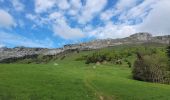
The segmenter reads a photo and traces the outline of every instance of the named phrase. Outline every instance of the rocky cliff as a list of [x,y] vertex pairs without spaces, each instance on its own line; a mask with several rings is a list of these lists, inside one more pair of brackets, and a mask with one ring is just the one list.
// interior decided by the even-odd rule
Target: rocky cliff
[[170,40],[170,35],[162,36],[157,36],[153,37],[151,34],[147,33],[137,33],[128,37],[119,39],[110,39],[96,40],[84,43],[76,44],[70,44],[66,45],[62,48],[51,49],[43,48],[28,48],[24,47],[6,48],[0,48],[0,62],[4,62],[6,59],[15,58],[30,57],[34,57],[36,55],[55,55],[66,52],[70,50],[87,50],[98,49],[106,47],[114,46],[124,44],[133,44],[150,43],[168,44],[169,44]]

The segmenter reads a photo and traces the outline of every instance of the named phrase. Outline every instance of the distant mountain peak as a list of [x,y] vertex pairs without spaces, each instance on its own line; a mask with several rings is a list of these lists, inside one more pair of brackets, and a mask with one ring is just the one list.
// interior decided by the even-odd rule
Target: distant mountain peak
[[138,39],[136,40],[142,41],[146,41],[151,40],[152,36],[152,34],[145,32],[139,32],[141,33],[137,33],[129,36],[131,38]]

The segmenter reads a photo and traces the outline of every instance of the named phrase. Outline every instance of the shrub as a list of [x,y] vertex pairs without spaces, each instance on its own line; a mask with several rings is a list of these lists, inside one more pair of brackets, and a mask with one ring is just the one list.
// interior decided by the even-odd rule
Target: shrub
[[[109,62],[116,64],[120,64],[125,62],[121,62],[125,60],[123,59],[129,59],[129,57],[134,56],[137,51],[140,51],[141,56],[149,55],[152,56],[150,55],[160,54],[164,56],[165,56],[165,51],[161,51],[161,48],[144,46],[139,46],[135,47],[126,47],[118,48],[108,49],[104,49],[98,50],[84,58],[85,57],[82,57],[78,59],[75,60],[85,60],[86,62],[86,64],[100,62],[106,61]],[[130,67],[133,65],[129,62],[124,61],[128,64],[129,68]]]
[[167,48],[167,55],[169,59],[170,62],[170,44]]
[[60,59],[60,60],[64,60],[66,56],[67,55],[63,55]]
[[132,66],[131,62],[126,59],[124,61],[126,62],[129,68],[133,67]]
[[137,58],[139,58],[135,61],[133,71],[132,70],[133,77],[134,79],[144,81],[150,82],[161,83],[169,83],[169,79],[170,77],[168,69],[167,71],[167,66],[166,61],[167,63],[167,58],[165,57],[161,57],[158,55],[149,55],[141,56],[139,52]]
[[106,54],[100,53],[101,52],[96,52],[86,58],[86,64],[92,63],[101,62],[105,61],[107,59]]
[[168,65],[169,67],[168,67],[170,71],[170,44],[169,45],[167,48],[167,51],[166,51],[168,59]]

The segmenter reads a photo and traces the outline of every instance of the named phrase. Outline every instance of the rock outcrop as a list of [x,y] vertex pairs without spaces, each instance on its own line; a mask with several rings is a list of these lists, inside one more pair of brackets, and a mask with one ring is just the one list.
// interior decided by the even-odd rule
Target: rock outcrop
[[151,34],[147,33],[137,33],[128,37],[120,39],[106,39],[96,40],[84,43],[76,44],[70,44],[66,45],[62,48],[51,49],[43,48],[28,48],[24,47],[6,48],[0,48],[0,63],[6,59],[15,58],[20,58],[28,56],[29,57],[33,57],[30,55],[55,55],[66,52],[70,50],[79,50],[77,51],[86,50],[99,49],[101,48],[113,46],[124,44],[136,44],[147,43],[151,43],[168,44],[170,41],[170,35],[162,36],[157,36],[153,37]]

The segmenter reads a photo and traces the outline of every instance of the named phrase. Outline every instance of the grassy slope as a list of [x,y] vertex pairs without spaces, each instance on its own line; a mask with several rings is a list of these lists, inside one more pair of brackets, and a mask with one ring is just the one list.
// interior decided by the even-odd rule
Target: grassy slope
[[[0,65],[0,100],[170,100],[169,90],[170,92],[170,85],[157,84],[138,81],[131,79],[131,69],[127,68],[127,65],[122,65],[120,66],[111,64],[97,65],[99,66],[93,64],[87,65],[82,61],[74,61],[80,54],[73,54],[63,60],[56,60],[57,66],[54,65],[54,61],[48,64],[3,64]],[[83,55],[90,52],[84,52],[80,55]],[[94,69],[94,65],[96,68]]]

